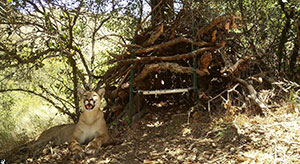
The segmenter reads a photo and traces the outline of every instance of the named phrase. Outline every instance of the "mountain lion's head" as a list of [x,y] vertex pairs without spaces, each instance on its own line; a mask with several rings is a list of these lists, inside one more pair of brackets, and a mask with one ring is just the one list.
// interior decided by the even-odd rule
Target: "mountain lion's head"
[[78,89],[78,91],[80,95],[80,104],[83,109],[89,111],[100,108],[102,96],[103,98],[105,91],[105,89],[103,88],[97,91],[98,92],[92,91],[85,91],[82,89]]

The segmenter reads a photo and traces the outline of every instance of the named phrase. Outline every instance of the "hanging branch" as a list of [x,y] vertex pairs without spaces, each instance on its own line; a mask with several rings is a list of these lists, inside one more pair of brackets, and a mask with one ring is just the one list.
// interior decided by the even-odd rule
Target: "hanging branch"
[[[36,62],[36,61],[44,56],[48,55],[50,53],[55,53],[60,51],[59,49],[53,48],[49,48],[45,50],[40,52],[36,52],[35,55],[33,55],[28,58],[24,58],[24,59],[19,56],[16,52],[8,49],[4,44],[0,43],[0,51],[4,52],[4,55],[2,56],[0,56],[0,60],[9,61],[11,62],[6,62],[9,63],[13,63],[9,65],[0,66],[0,70],[10,67],[16,67],[20,65],[21,64],[25,64],[32,63]],[[16,63],[12,61],[9,60],[14,60],[18,63]],[[48,56],[44,58],[51,57],[53,56]]]
[[68,115],[69,116],[75,121],[76,120],[76,116],[73,112],[72,114],[69,110],[63,110],[61,109],[63,108],[58,105],[52,100],[48,98],[40,93],[37,93],[33,91],[20,88],[16,88],[12,89],[6,89],[0,90],[0,93],[7,92],[13,92],[17,91],[18,92],[24,92],[32,94],[36,96],[40,97],[45,100],[51,104],[57,109],[63,113]]
[[46,94],[52,96],[52,97],[60,102],[62,103],[60,104],[63,104],[65,108],[68,112],[70,110],[65,106],[67,105],[64,105],[65,103],[68,104],[73,108],[75,107],[73,104],[66,100],[60,97],[55,94],[54,94],[47,90],[44,86],[40,85],[38,86],[46,93],[48,93]]

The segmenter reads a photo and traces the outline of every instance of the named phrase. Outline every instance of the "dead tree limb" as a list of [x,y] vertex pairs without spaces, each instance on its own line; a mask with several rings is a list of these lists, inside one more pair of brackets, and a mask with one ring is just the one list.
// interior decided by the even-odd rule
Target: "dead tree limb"
[[137,54],[148,53],[154,50],[155,50],[168,47],[172,46],[179,43],[188,43],[199,47],[208,46],[213,46],[213,44],[207,42],[201,41],[203,42],[195,42],[192,40],[184,37],[181,37],[174,39],[167,42],[163,42],[163,43],[146,48],[138,49],[134,52]]
[[197,31],[197,38],[199,38],[206,33],[215,27],[219,24],[223,22],[227,19],[231,17],[231,15],[226,15],[228,16],[220,16],[216,18],[208,25],[203,27]]
[[242,58],[240,59],[234,64],[228,68],[226,68],[220,71],[221,74],[222,72],[223,76],[227,76],[237,71],[238,69],[241,65],[242,64],[248,61],[251,57],[247,56],[249,57]]
[[149,38],[149,39],[144,42],[143,45],[144,46],[149,46],[153,44],[154,44],[154,43],[161,35],[164,31],[164,27],[162,23],[160,26],[156,27],[156,28],[155,30]]
[[[193,68],[191,67],[185,67],[178,65],[180,64],[174,63],[166,62],[164,63],[158,63],[146,65],[140,74],[135,78],[135,82],[137,82],[143,80],[148,74],[152,72],[156,72],[160,70],[168,70],[172,72],[183,74],[185,73],[190,74],[194,73],[193,72]],[[196,72],[199,76],[203,76],[208,75],[210,74],[207,69],[203,69],[201,70],[197,69]]]
[[140,57],[135,59],[131,59],[121,60],[117,62],[120,64],[128,64],[134,62],[136,63],[146,61],[178,61],[187,58],[193,57],[198,55],[202,53],[203,52],[208,51],[212,51],[217,49],[221,47],[203,47],[205,48],[201,48],[188,53],[183,54],[179,54],[171,56],[156,56],[144,57]]
[[257,93],[253,86],[249,84],[245,80],[235,77],[234,80],[238,82],[247,88],[249,93],[249,97],[255,104],[259,106],[259,107],[262,112],[266,112],[268,109],[266,105],[258,98]]

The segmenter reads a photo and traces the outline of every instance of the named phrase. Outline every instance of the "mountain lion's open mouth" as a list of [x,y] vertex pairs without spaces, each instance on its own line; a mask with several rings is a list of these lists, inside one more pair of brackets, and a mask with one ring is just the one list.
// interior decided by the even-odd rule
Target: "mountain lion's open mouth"
[[93,100],[89,100],[91,101],[86,100],[85,102],[85,106],[86,110],[93,110],[93,109],[95,106],[95,101]]

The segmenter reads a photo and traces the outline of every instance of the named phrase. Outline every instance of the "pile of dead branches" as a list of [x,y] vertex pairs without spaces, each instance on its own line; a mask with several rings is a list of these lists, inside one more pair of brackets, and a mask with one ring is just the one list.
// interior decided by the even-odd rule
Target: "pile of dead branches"
[[[199,24],[196,15],[192,16],[183,11],[178,14],[176,19],[170,23],[163,23],[142,30],[142,24],[137,27],[135,36],[131,44],[125,45],[126,49],[123,54],[110,54],[113,58],[109,63],[115,65],[109,69],[104,76],[104,82],[106,83],[107,91],[106,97],[107,105],[106,109],[110,110],[110,114],[116,115],[128,107],[130,75],[131,70],[134,69],[133,85],[135,93],[134,100],[134,113],[140,111],[145,104],[161,106],[166,105],[176,105],[183,103],[193,106],[195,101],[199,104],[206,104],[202,107],[209,105],[209,111],[212,107],[211,102],[219,98],[220,100],[215,107],[221,104],[223,95],[236,84],[240,84],[247,94],[243,95],[243,91],[236,95],[239,99],[248,100],[261,110],[262,112],[265,108],[264,104],[257,98],[257,93],[253,86],[244,79],[240,78],[242,73],[246,70],[248,61],[252,60],[251,56],[244,57],[234,51],[232,44],[228,44],[229,39],[238,27],[238,20],[235,16],[230,14],[217,17],[207,24]],[[185,94],[159,95],[144,96],[140,94],[135,94],[140,90],[157,90],[191,88],[193,87],[193,70],[197,75],[197,81],[198,97],[193,97],[193,89],[189,92]],[[193,67],[196,62],[197,68]]]

